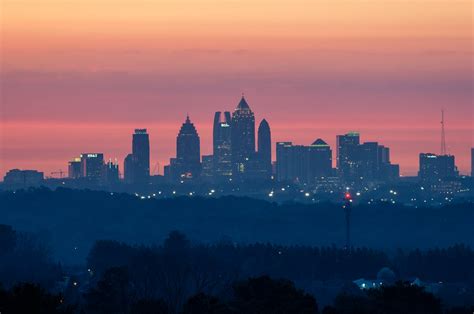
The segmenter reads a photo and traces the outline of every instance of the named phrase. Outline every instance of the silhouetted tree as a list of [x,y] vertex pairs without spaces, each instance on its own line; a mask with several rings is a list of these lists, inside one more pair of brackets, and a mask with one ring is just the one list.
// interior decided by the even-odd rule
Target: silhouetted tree
[[188,299],[188,301],[184,305],[183,310],[183,314],[204,314],[202,313],[211,314],[232,314],[237,312],[231,310],[228,305],[220,301],[217,297],[211,296],[201,293],[200,293]]
[[16,241],[17,237],[16,233],[11,226],[0,224],[0,257],[13,251],[16,245]]
[[131,306],[130,314],[166,314],[170,313],[166,304],[163,300],[142,299],[140,300],[139,300],[133,304]]
[[105,314],[125,314],[129,313],[130,307],[134,300],[134,294],[131,288],[127,269],[123,267],[115,267],[106,271],[98,282],[96,287],[94,288],[85,295],[87,309],[90,313]]
[[263,277],[253,278],[237,283],[234,288],[235,299],[232,303],[240,313],[277,314],[292,314],[309,314],[318,313],[318,308],[317,303],[314,297],[305,293],[301,290],[296,289],[291,281],[285,280],[274,280],[267,276],[261,276]]
[[14,286],[11,290],[7,291],[0,289],[0,313],[11,314],[69,314],[74,312],[72,307],[63,305],[63,300],[61,296],[56,295],[52,295],[36,284],[25,283]]
[[409,314],[441,314],[442,312],[441,301],[432,294],[425,291],[424,288],[404,282],[397,282],[395,285],[383,286],[379,289],[373,289],[369,290],[368,295],[374,308],[381,313],[390,314],[406,313]]

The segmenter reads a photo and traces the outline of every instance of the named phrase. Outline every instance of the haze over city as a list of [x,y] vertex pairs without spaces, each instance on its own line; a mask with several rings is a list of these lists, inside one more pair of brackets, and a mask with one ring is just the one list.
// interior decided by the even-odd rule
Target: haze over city
[[130,135],[135,128],[147,128],[150,135],[151,163],[165,165],[175,153],[176,135],[188,112],[200,134],[202,155],[212,153],[212,120],[214,111],[233,110],[244,92],[258,120],[265,117],[272,127],[272,142],[285,141],[308,145],[320,137],[334,149],[337,135],[354,130],[359,131],[364,141],[378,141],[391,148],[391,159],[399,164],[401,175],[417,175],[419,152],[440,153],[440,109],[445,108],[448,152],[456,156],[456,163],[462,175],[470,171],[470,148],[473,144],[472,73],[472,9],[470,1],[420,1],[277,1],[225,1],[216,5],[214,1],[107,1],[42,1],[41,6],[35,1],[2,1],[1,94],[2,111],[0,177],[11,168],[38,169],[46,174],[61,169],[66,172],[67,162],[81,152],[102,151],[107,159],[117,157],[120,163],[130,150]]

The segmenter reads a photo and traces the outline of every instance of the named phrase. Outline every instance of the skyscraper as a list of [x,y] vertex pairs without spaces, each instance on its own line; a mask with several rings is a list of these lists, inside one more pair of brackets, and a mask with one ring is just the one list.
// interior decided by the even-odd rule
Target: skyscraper
[[223,117],[221,112],[216,112],[214,117],[213,132],[213,174],[215,178],[228,177],[232,175],[232,165],[231,142],[231,124],[232,124],[230,112],[224,112]]
[[452,155],[438,155],[431,153],[420,153],[419,158],[419,171],[418,175],[421,180],[428,181],[436,181],[454,178],[458,176],[458,171],[455,165],[455,157]]
[[201,170],[200,143],[200,139],[196,129],[194,125],[190,120],[189,116],[187,116],[186,121],[182,124],[181,128],[177,137],[177,142],[176,161],[178,164],[179,169],[178,173],[179,173],[181,177],[192,178],[199,177]]
[[336,139],[337,139],[336,155],[336,166],[338,170],[339,176],[343,178],[349,178],[355,176],[356,168],[355,170],[356,165],[355,161],[357,157],[357,147],[360,143],[360,137],[358,132],[350,132],[344,135],[338,135]]
[[471,148],[471,177],[473,177],[474,179],[474,148]]
[[104,162],[104,157],[102,153],[84,153],[80,155],[81,161],[81,177],[86,178],[92,181],[97,182],[101,182],[103,178]]
[[270,178],[272,171],[272,167],[271,144],[271,134],[270,127],[267,121],[263,119],[260,124],[258,130],[258,157],[259,167],[263,173],[266,178]]
[[112,185],[117,184],[119,181],[119,167],[117,161],[113,162],[110,159],[104,166],[104,179],[105,183]]
[[290,142],[279,142],[276,147],[277,155],[277,181],[289,181],[301,183],[313,183],[319,178],[326,177],[332,175],[332,152],[328,144],[321,139],[318,139],[308,146],[300,145],[294,145]]
[[233,176],[241,177],[249,172],[249,161],[255,158],[255,120],[254,115],[244,97],[243,95],[232,115],[231,136],[231,146],[233,170]]
[[81,158],[74,158],[73,160],[69,161],[68,166],[68,177],[71,179],[77,179],[81,177],[82,176],[81,171]]
[[133,173],[132,178],[132,183],[139,183],[143,184],[148,182],[150,174],[150,155],[149,136],[146,129],[135,129],[135,133],[133,134],[132,147],[132,159],[133,163],[132,170]]
[[124,160],[124,182],[130,184],[134,182],[133,179],[133,159],[132,154],[128,154]]

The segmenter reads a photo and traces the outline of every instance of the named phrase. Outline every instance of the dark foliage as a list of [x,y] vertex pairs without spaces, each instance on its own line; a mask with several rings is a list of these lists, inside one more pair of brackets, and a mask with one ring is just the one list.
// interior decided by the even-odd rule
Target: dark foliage
[[70,314],[74,313],[74,309],[68,306],[64,306],[62,297],[57,295],[52,295],[36,284],[26,283],[14,286],[11,290],[5,291],[7,290],[0,289],[0,313],[11,314]]
[[204,294],[205,293],[200,293],[188,299],[188,300],[184,305],[183,310],[183,314],[200,314],[204,313],[211,314],[236,314],[236,311],[232,309],[226,304],[221,302],[217,297]]
[[61,277],[61,269],[59,265],[53,262],[51,255],[48,248],[44,242],[34,234],[17,232],[10,226],[0,224],[0,280],[7,288],[17,283],[24,282],[38,283],[45,287],[50,288],[55,284],[53,283]]
[[301,290],[296,289],[291,281],[285,280],[273,280],[266,276],[255,278],[251,278],[245,281],[237,283],[234,288],[235,300],[233,304],[239,313],[260,314],[312,314],[318,312],[318,308],[317,303],[314,297],[305,293]]

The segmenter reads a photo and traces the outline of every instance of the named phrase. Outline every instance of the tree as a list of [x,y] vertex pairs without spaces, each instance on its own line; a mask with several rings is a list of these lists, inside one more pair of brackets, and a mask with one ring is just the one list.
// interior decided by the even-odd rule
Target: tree
[[229,307],[225,304],[221,302],[218,298],[201,293],[199,293],[189,299],[184,305],[183,310],[183,314],[200,314],[204,313],[209,314],[230,314],[236,312],[231,311]]
[[122,267],[114,267],[107,270],[97,284],[98,285],[85,295],[86,303],[86,308],[93,313],[108,314],[123,314],[128,313],[130,305],[133,301],[134,297],[130,284],[127,269]]
[[374,307],[377,309],[378,313],[391,314],[405,313],[410,314],[441,314],[442,310],[441,301],[432,294],[425,291],[424,288],[416,285],[412,285],[407,282],[398,282],[394,285],[388,286],[383,286],[382,288],[369,290],[368,295]]
[[17,314],[21,314],[25,313],[32,314],[73,314],[73,308],[65,305],[64,306],[62,297],[58,295],[52,295],[36,284],[25,283],[14,286],[10,291],[7,291],[0,289],[0,313]]
[[0,256],[9,253],[15,249],[17,236],[16,233],[11,226],[7,225],[0,224]]
[[298,314],[307,314],[318,313],[318,308],[317,303],[314,297],[305,293],[301,290],[296,289],[291,281],[281,279],[279,280],[274,280],[267,276],[252,278],[236,284],[234,288],[235,299],[233,303],[240,313],[279,314],[289,314],[293,313]]
[[132,304],[130,312],[130,314],[166,314],[170,313],[166,304],[163,300],[143,299],[142,299]]

